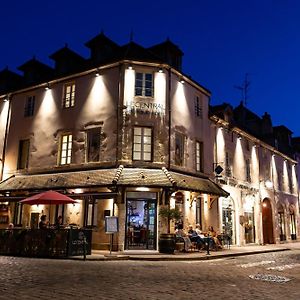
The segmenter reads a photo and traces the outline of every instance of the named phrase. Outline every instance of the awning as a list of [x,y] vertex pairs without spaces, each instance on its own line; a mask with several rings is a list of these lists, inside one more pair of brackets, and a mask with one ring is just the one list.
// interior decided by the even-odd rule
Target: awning
[[166,168],[158,169],[132,168],[125,168],[121,165],[119,168],[82,171],[66,172],[46,174],[22,175],[13,176],[5,180],[0,183],[0,192],[24,191],[43,190],[47,190],[51,189],[56,190],[60,189],[85,188],[106,187],[108,188],[121,186],[124,187],[137,187],[141,186],[150,187],[179,189],[220,196],[226,196],[230,195],[217,184],[206,177],[198,177],[167,170]]

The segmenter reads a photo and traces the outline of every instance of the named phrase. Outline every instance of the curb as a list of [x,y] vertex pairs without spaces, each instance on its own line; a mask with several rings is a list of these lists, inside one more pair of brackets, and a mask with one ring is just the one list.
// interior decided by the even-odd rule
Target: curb
[[[87,257],[85,261],[122,261],[126,260],[137,261],[194,261],[209,260],[226,258],[231,257],[245,256],[252,255],[268,253],[277,252],[289,251],[293,249],[287,248],[281,249],[273,249],[259,250],[248,252],[242,252],[214,255],[196,256],[190,257],[186,255],[184,256],[165,256],[167,257],[159,256],[155,257],[151,256],[151,257],[144,256],[116,255],[105,255],[102,257]],[[71,260],[75,260],[84,261],[83,257],[79,257],[68,257],[67,259]]]

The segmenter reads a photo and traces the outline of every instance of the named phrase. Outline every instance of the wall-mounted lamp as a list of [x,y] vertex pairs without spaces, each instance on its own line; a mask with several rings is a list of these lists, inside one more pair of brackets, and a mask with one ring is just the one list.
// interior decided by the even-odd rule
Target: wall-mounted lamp
[[131,64],[129,65],[128,66],[129,71],[130,70],[134,69],[133,68]]
[[163,69],[161,68],[159,68],[158,72],[161,73],[163,73]]
[[241,140],[242,138],[243,137],[239,135],[238,138],[238,140]]
[[11,98],[9,94],[7,94],[3,100],[4,102],[8,102],[10,99]]
[[100,76],[100,72],[98,68],[97,69],[97,70],[95,74],[96,77],[99,77]]
[[185,82],[183,78],[181,78],[180,81],[181,84],[184,84]]
[[45,87],[45,89],[47,92],[50,88],[50,84],[48,82]]
[[275,158],[275,154],[272,154],[272,158]]

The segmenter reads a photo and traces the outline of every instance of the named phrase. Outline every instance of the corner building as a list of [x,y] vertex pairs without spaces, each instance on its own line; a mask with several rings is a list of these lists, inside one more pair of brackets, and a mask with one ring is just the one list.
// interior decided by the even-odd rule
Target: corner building
[[[159,208],[169,205],[180,209],[184,225],[200,223],[205,230],[210,224],[218,228],[217,210],[212,210],[212,204],[217,202],[219,196],[225,197],[229,194],[212,180],[214,156],[211,146],[211,128],[208,116],[210,92],[181,72],[182,51],[169,40],[147,49],[133,42],[123,46],[117,45],[102,33],[85,44],[90,50],[90,59],[85,59],[66,46],[50,55],[56,65],[53,69],[34,58],[21,66],[22,76],[8,70],[0,72],[1,109],[0,122],[2,161],[1,170],[2,180],[0,184],[1,204],[5,209],[1,226],[5,228],[10,221],[17,226],[36,228],[41,214],[47,214],[52,224],[58,215],[62,215],[64,223],[93,228],[92,245],[94,249],[108,249],[110,236],[105,233],[105,217],[115,215],[119,221],[119,232],[113,236],[113,250],[141,249],[158,250],[158,234],[166,232],[167,222],[159,216]],[[21,205],[18,201],[30,195],[49,189],[58,191],[79,200],[76,205],[40,206]]]

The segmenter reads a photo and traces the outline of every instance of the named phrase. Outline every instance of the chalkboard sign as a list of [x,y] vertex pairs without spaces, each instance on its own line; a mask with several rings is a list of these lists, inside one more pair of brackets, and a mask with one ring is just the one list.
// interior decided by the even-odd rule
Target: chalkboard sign
[[118,224],[118,217],[112,216],[109,216],[105,217],[105,230],[106,234],[110,234],[117,233],[119,231]]
[[69,231],[68,252],[68,256],[74,256],[83,255],[85,254],[90,256],[91,252],[92,230],[84,229],[70,229]]

